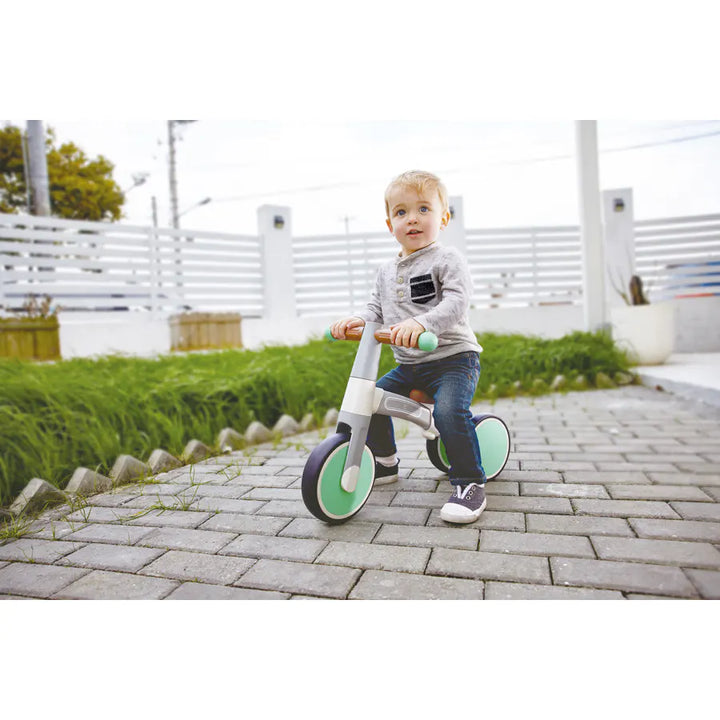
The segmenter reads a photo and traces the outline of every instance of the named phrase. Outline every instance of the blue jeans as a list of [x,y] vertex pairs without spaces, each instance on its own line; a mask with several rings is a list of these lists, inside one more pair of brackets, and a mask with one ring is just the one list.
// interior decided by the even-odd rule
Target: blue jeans
[[[482,484],[487,480],[482,465],[481,456],[470,407],[480,374],[479,354],[475,352],[463,352],[443,359],[416,364],[400,364],[377,381],[377,387],[405,396],[413,389],[422,390],[434,398],[433,418],[444,444],[450,465],[449,477],[452,485],[465,485],[471,482]],[[396,453],[396,448],[392,422],[389,416],[373,415],[370,425],[367,442],[376,457],[385,457]]]

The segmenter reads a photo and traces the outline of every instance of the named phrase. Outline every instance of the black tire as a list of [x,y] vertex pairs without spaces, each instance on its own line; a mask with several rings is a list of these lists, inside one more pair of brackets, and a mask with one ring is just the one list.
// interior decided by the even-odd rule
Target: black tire
[[373,487],[375,462],[372,452],[365,446],[361,467],[361,474],[354,493],[346,493],[340,486],[341,474],[350,438],[347,434],[337,433],[323,440],[311,453],[304,468],[301,485],[303,501],[310,512],[317,518],[330,524],[339,524],[347,521],[361,510],[368,498]]

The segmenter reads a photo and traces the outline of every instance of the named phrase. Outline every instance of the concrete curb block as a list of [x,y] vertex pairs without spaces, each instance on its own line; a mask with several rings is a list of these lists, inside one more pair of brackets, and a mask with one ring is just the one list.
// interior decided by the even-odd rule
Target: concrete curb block
[[241,449],[245,443],[243,436],[232,428],[227,427],[220,431],[216,443],[221,452],[236,450]]
[[317,424],[314,415],[311,413],[307,413],[302,419],[299,424],[299,430],[302,432],[307,432],[313,430],[317,428]]
[[289,436],[297,433],[299,429],[299,425],[296,420],[289,415],[283,414],[276,423],[273,429],[273,433],[278,433],[283,437]]
[[162,449],[158,448],[153,451],[148,460],[148,464],[153,474],[157,474],[181,467],[182,467],[182,462],[174,456]]
[[151,473],[149,465],[129,455],[119,455],[110,472],[110,477],[113,481],[114,485],[122,484],[139,477],[145,476]]
[[105,476],[83,467],[78,467],[74,472],[72,477],[64,491],[69,494],[90,495],[110,490],[113,486],[113,480],[109,477]]
[[328,427],[337,424],[339,414],[337,409],[331,407],[327,412],[323,420],[323,426]]
[[181,456],[181,460],[190,463],[198,462],[212,455],[212,450],[207,445],[196,439],[192,439],[187,444]]
[[69,498],[67,494],[57,488],[45,480],[38,478],[33,478],[23,490],[10,507],[9,510],[11,514],[16,516],[25,513],[41,510],[48,506],[68,502]]
[[247,429],[244,436],[247,442],[253,444],[258,444],[272,440],[272,434],[268,428],[258,421],[252,421]]

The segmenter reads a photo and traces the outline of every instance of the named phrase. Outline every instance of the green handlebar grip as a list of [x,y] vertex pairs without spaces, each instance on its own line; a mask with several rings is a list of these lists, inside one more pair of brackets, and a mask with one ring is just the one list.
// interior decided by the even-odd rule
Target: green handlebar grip
[[427,352],[431,351],[437,348],[438,344],[438,340],[437,336],[433,332],[425,331],[419,336],[417,345],[419,349]]
[[330,328],[329,327],[325,330],[324,335],[325,339],[333,342],[337,339],[332,336]]

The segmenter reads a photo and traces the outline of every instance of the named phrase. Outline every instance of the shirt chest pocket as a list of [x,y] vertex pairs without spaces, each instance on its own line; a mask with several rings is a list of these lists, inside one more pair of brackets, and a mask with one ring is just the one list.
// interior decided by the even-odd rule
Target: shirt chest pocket
[[425,304],[436,298],[436,288],[431,274],[425,274],[416,276],[410,278],[410,293],[412,302],[419,304]]

